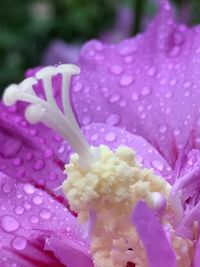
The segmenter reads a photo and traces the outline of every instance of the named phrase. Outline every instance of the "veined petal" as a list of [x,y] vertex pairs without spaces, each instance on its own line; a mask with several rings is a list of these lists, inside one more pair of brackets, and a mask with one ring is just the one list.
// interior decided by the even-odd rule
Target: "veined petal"
[[68,211],[64,206],[45,192],[36,188],[32,185],[27,183],[15,183],[15,179],[9,177],[1,173],[0,176],[0,251],[0,263],[2,260],[4,266],[11,266],[11,263],[21,267],[33,267],[31,266],[44,267],[48,266],[57,267],[63,267],[63,264],[51,253],[44,250],[45,240],[53,233],[62,235],[68,241],[70,247],[70,240],[73,239],[73,246],[76,241],[78,246],[80,241],[86,249],[88,248],[87,244],[82,238],[82,233],[75,218]]
[[169,5],[167,1],[163,1],[161,10],[159,14],[148,28],[146,32],[116,45],[105,45],[98,41],[90,41],[82,50],[80,60],[80,66],[82,71],[79,77],[75,78],[73,87],[72,98],[77,116],[81,125],[86,125],[92,122],[102,122],[124,128],[131,132],[142,136],[150,142],[165,158],[169,163],[171,167],[174,167],[178,156],[182,147],[186,145],[188,138],[192,140],[189,148],[199,147],[198,139],[199,129],[199,123],[197,123],[200,116],[198,107],[199,91],[199,86],[200,48],[199,44],[200,36],[200,31],[198,26],[190,29],[183,25],[179,25],[175,22]]
[[1,171],[10,176],[24,182],[29,182],[43,188],[44,187],[49,190],[53,190],[61,184],[64,178],[63,171],[64,164],[65,164],[68,157],[69,149],[63,145],[63,139],[52,130],[41,124],[33,125],[29,124],[24,117],[24,103],[20,103],[10,108],[8,108],[1,104],[0,108],[0,171]]
[[72,239],[67,239],[62,236],[57,236],[59,235],[52,234],[47,240],[46,242],[45,249],[52,251],[53,251],[54,254],[65,266],[70,267],[76,267],[80,266],[87,267],[92,267],[94,266],[92,261],[91,256],[84,243],[83,244],[80,240]]

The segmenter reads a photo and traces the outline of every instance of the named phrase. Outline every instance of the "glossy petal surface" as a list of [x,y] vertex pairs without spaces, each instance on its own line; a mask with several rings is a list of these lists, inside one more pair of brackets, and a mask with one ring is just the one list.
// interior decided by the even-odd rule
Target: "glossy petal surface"
[[98,41],[90,41],[82,50],[80,59],[81,73],[80,77],[75,79],[73,87],[72,97],[77,116],[81,125],[86,125],[92,122],[102,122],[124,128],[131,132],[142,136],[146,139],[165,157],[173,168],[181,149],[191,139],[190,148],[199,147],[199,117],[200,117],[198,105],[199,93],[200,48],[199,44],[200,40],[200,31],[199,26],[189,29],[185,26],[176,24],[169,5],[166,1],[164,1],[160,12],[153,22],[144,33],[133,38],[124,41],[116,45],[105,45]]
[[10,264],[16,264],[17,267],[33,267],[31,266],[44,267],[48,266],[57,267],[63,267],[63,264],[55,257],[53,253],[45,251],[44,248],[45,239],[53,233],[57,233],[67,240],[69,245],[72,238],[75,240],[72,244],[76,243],[83,242],[82,238],[82,234],[75,217],[73,217],[65,207],[54,198],[49,195],[45,192],[36,188],[32,185],[27,183],[15,183],[15,179],[9,177],[0,173],[0,251],[0,262],[3,262],[3,266],[13,266]]

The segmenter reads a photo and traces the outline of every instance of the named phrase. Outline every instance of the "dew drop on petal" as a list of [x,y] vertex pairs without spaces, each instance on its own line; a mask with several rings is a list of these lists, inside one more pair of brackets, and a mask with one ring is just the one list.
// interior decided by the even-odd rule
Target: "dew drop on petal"
[[175,136],[181,135],[180,134],[180,129],[176,128],[172,130],[174,131],[173,132]]
[[162,133],[166,132],[167,128],[167,127],[168,126],[163,124],[159,126],[159,131]]
[[50,219],[51,215],[50,211],[47,209],[42,209],[40,212],[40,217],[43,219]]
[[162,162],[158,160],[153,160],[152,162],[152,166],[159,171],[162,171],[164,168],[164,166]]
[[84,117],[82,121],[83,125],[87,125],[90,124],[90,123],[92,120],[90,116],[85,116],[87,117]]
[[120,85],[124,87],[128,86],[132,84],[134,80],[132,76],[128,75],[124,75],[123,77],[122,75],[122,79],[121,77],[119,84],[120,82]]
[[45,165],[44,161],[40,159],[41,160],[37,160],[34,164],[34,170],[40,171],[39,170],[43,169],[44,165]]
[[93,134],[90,139],[93,141],[97,141],[99,139],[99,135],[97,134]]
[[170,82],[170,85],[173,86],[177,84],[177,80],[173,78]]
[[10,184],[6,183],[2,185],[2,189],[4,193],[10,193],[12,189],[12,186]]
[[80,92],[82,90],[83,86],[79,81],[78,83],[76,83],[74,87],[73,87],[75,92]]
[[117,114],[110,114],[106,119],[106,124],[113,125],[117,125],[120,121],[120,116]]
[[116,75],[118,75],[122,73],[123,72],[123,68],[120,66],[118,65],[114,65],[110,67],[110,72]]
[[53,181],[57,180],[58,177],[56,173],[54,172],[50,172],[48,176],[49,180]]
[[151,67],[150,69],[149,67],[148,74],[150,76],[154,76],[156,73],[156,68],[155,67]]
[[108,132],[107,134],[106,132],[105,139],[106,141],[111,142],[115,141],[116,139],[117,138],[115,133],[113,132]]
[[37,224],[39,221],[38,217],[33,215],[29,217],[30,222],[33,224]]
[[25,184],[23,187],[24,192],[28,194],[33,194],[35,191],[35,189],[33,185],[29,184]]
[[47,158],[51,158],[53,155],[53,150],[51,149],[46,149],[44,153],[44,157]]
[[184,89],[185,88],[189,88],[190,87],[192,83],[189,81],[185,81],[183,84]]
[[135,91],[132,95],[132,99],[135,101],[137,101],[139,98],[139,94],[136,92]]
[[43,197],[38,195],[34,196],[32,200],[35,205],[39,205],[43,203]]
[[120,97],[120,96],[121,95],[115,94],[111,96],[109,100],[110,103],[114,103],[118,101],[119,101]]
[[18,236],[16,237],[12,240],[11,244],[13,248],[20,251],[25,249],[25,248],[27,244],[27,242],[25,238],[23,237]]
[[3,230],[7,232],[11,232],[16,231],[19,227],[20,226],[18,221],[13,217],[8,215],[4,215],[1,219],[1,225]]
[[22,215],[24,212],[24,207],[20,205],[16,206],[16,208],[14,210],[14,212],[18,215]]
[[142,89],[141,94],[144,96],[149,95],[151,91],[151,88],[148,86],[146,86]]

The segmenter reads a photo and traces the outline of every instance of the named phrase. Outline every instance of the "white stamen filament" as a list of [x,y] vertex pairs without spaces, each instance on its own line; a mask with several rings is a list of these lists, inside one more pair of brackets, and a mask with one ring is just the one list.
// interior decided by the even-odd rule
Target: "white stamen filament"
[[[80,71],[78,67],[70,64],[63,64],[56,68],[54,67],[48,67],[44,68],[37,73],[36,78],[28,78],[24,80],[21,84],[17,85],[14,84],[9,86],[5,91],[3,98],[4,103],[9,106],[14,105],[18,100],[30,103],[32,104],[26,108],[25,115],[30,123],[42,122],[57,132],[66,140],[67,140],[76,153],[80,154],[81,165],[85,165],[86,168],[93,157],[88,144],[85,139],[80,130],[73,114],[70,104],[69,95],[69,91],[71,76],[79,73]],[[57,105],[53,95],[52,79],[55,74],[62,74],[62,100],[63,108],[65,113],[64,115]],[[35,93],[33,87],[38,81],[37,79],[42,79],[45,94],[46,98],[46,101],[38,97]]]
[[80,69],[76,66],[71,64],[63,64],[57,67],[57,68],[60,73],[62,73],[62,78],[63,76],[62,83],[62,103],[64,112],[67,117],[71,122],[72,127],[75,129],[79,129],[79,127],[73,113],[70,103],[70,90],[71,74],[76,75],[80,73]]

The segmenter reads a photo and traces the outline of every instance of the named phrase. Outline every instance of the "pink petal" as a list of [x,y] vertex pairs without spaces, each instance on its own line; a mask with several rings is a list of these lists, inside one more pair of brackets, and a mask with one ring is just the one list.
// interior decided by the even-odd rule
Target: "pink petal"
[[144,33],[115,45],[105,45],[98,41],[92,41],[86,44],[82,50],[80,59],[81,73],[80,77],[74,79],[72,98],[73,102],[79,121],[81,125],[86,125],[92,122],[100,122],[124,128],[133,133],[140,135],[149,141],[164,157],[169,163],[173,168],[181,148],[186,144],[188,139],[192,140],[190,148],[199,147],[198,138],[200,126],[198,122],[200,117],[199,110],[199,90],[200,82],[198,78],[200,65],[200,30],[199,26],[189,29],[186,26],[177,24],[174,20],[170,7],[167,1],[162,1],[163,3],[160,13]]
[[87,244],[82,238],[82,233],[78,225],[75,217],[70,214],[66,207],[65,207],[52,197],[45,192],[36,188],[32,185],[27,183],[20,183],[16,184],[14,179],[0,173],[0,251],[0,258],[4,262],[3,266],[11,266],[16,263],[17,267],[30,267],[34,266],[41,267],[45,267],[49,266],[56,267],[61,267],[63,266],[59,260],[50,252],[44,251],[44,245],[45,241],[52,233],[59,234],[70,243],[71,239],[76,240],[71,243],[82,242],[86,249],[89,248]]
[[93,267],[93,263],[90,255],[88,251],[85,247],[85,244],[82,244],[79,240],[67,239],[62,237],[64,236],[57,236],[54,234],[47,239],[45,249],[52,251],[53,251],[54,254],[65,266],[70,267],[76,267],[80,266],[87,267]]
[[148,207],[145,202],[139,201],[134,211],[133,216],[133,221],[135,225],[139,235],[145,247],[150,267],[176,267],[176,259],[175,254],[172,249],[167,239],[165,232],[152,211]]
[[83,128],[83,132],[89,143],[94,146],[98,146],[103,143],[112,149],[114,149],[120,145],[125,145],[130,147],[135,150],[138,161],[142,163],[145,167],[153,169],[156,173],[166,179],[170,182],[172,178],[172,170],[164,158],[157,152],[153,146],[149,144],[146,140],[141,137],[137,135],[132,134],[120,128],[99,123],[93,123]]
[[19,180],[25,182],[30,182],[39,187],[45,188],[50,191],[61,185],[64,178],[63,169],[69,154],[69,148],[63,144],[63,140],[53,131],[42,124],[32,125],[29,124],[24,117],[24,103],[20,103],[15,106],[8,108],[1,104],[0,108],[0,170],[6,174]]

